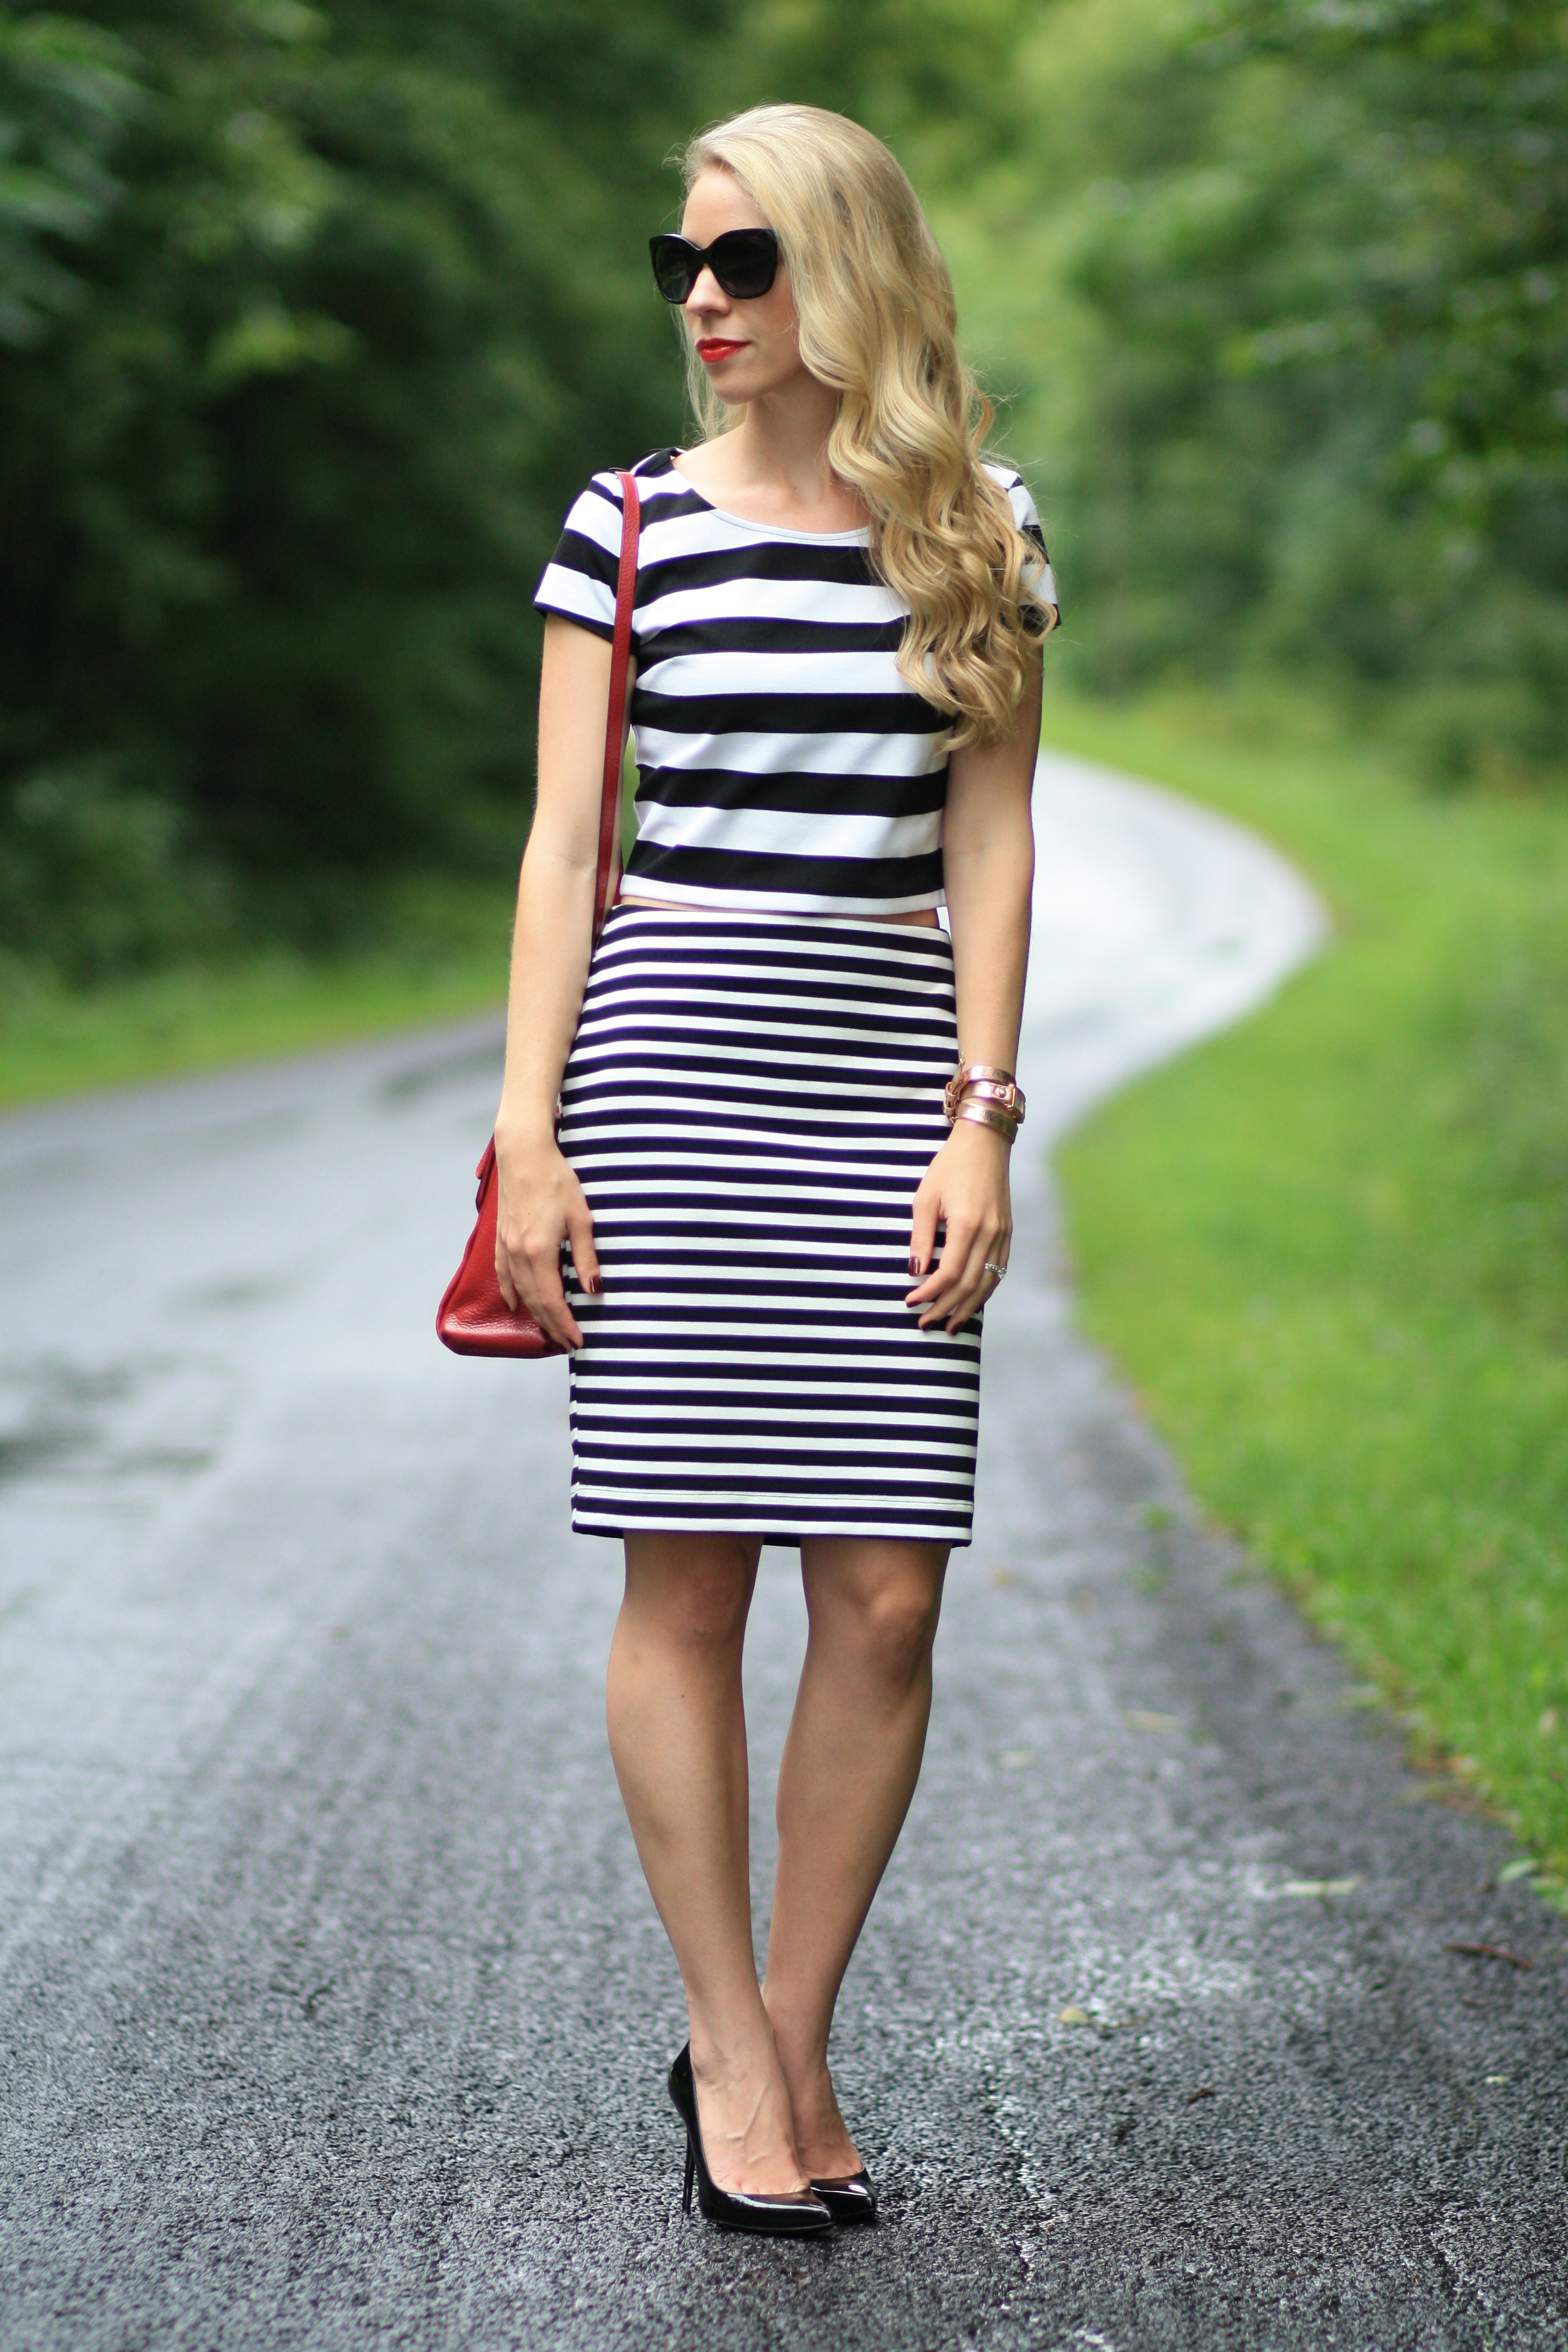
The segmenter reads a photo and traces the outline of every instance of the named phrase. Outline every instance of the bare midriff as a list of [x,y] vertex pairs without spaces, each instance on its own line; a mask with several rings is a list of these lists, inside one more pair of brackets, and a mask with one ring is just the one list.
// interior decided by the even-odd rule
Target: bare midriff
[[[871,915],[856,914],[851,919],[917,925],[921,927],[941,928],[934,909],[923,908]],[[615,903],[645,910],[673,914],[689,913],[692,909],[668,901],[658,901],[623,894]],[[807,915],[801,919],[835,920],[833,916]],[[715,913],[745,911],[740,908],[731,909],[710,908],[702,910]]]

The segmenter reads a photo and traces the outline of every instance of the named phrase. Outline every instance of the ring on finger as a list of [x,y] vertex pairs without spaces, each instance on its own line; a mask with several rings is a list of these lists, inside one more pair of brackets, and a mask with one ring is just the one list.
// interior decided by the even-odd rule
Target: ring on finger
[[986,1259],[984,1265],[984,1271],[1000,1280],[1004,1277],[1007,1270],[1005,1264],[999,1264]]

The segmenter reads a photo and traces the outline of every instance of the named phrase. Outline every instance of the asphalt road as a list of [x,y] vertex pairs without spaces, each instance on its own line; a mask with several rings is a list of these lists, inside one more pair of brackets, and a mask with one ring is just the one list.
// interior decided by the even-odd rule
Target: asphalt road
[[[847,1988],[837,2052],[844,2102],[885,2191],[881,2229],[795,2251],[721,2237],[679,2213],[679,2136],[661,2075],[683,2032],[678,1985],[621,1817],[602,1735],[601,1667],[617,1596],[616,1549],[567,1531],[563,1368],[458,1362],[434,1344],[431,1309],[458,1246],[499,1068],[494,1024],[17,1115],[0,1123],[0,2343],[31,2352],[348,2352],[348,2347],[1347,2347],[1348,2352],[1568,2347],[1567,1927],[1513,1879],[1501,1832],[1435,1802],[1386,1725],[1241,1556],[1203,1530],[1132,1407],[1070,1326],[1037,1147],[1097,1093],[1256,1001],[1314,943],[1317,911],[1289,873],[1244,835],[1163,796],[1055,761],[1041,782],[1043,873],[1025,1076],[1033,1100],[1014,1272],[989,1319],[978,1540],[954,1559],[925,1780]],[[769,1789],[803,1636],[792,1557],[765,1554],[750,1658],[759,1887],[770,1861]]]

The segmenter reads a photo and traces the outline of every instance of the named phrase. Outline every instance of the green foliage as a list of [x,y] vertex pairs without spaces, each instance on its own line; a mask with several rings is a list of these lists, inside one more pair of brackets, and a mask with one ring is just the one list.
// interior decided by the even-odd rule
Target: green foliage
[[1568,701],[1568,18],[1562,5],[1437,0],[1331,9],[1300,0],[1218,0],[1191,28],[1135,0],[1077,0],[1046,21],[1027,64],[1039,114],[1021,150],[991,187],[993,271],[1016,249],[1017,214],[1045,198],[1025,231],[1041,275],[1033,317],[1008,336],[1029,436],[1059,514],[1071,636],[1080,676],[1114,691],[1167,675],[1315,677],[1359,710],[1404,729],[1430,774],[1512,781],[1561,761]]
[[987,162],[1001,137],[1016,133],[1021,114],[1014,68],[1020,42],[1038,13],[1039,0],[861,0],[851,9],[834,0],[762,0],[745,12],[741,70],[727,76],[728,90],[736,104],[785,99],[850,112],[894,146],[902,163],[929,188],[963,179]]
[[504,996],[512,894],[508,887],[396,877],[367,888],[360,914],[377,943],[343,953],[306,955],[278,946],[228,952],[221,961],[191,961],[188,950],[167,968],[123,971],[112,989],[64,986],[37,964],[0,964],[0,1105],[300,1051],[481,1012],[494,1016]]
[[67,17],[41,14],[23,20],[0,16],[0,344],[24,348],[41,340],[52,320],[79,307],[85,289],[61,252],[90,239],[113,208],[122,193],[108,168],[112,151],[142,95],[127,72],[128,52],[98,28]]
[[36,770],[109,752],[134,789],[184,811],[195,845],[247,874],[366,873],[421,857],[471,865],[516,852],[527,760],[531,584],[554,533],[568,482],[655,437],[663,320],[631,299],[633,255],[615,252],[620,222],[664,205],[658,163],[680,100],[677,55],[718,23],[706,0],[642,7],[606,40],[559,8],[321,10],[235,0],[168,0],[159,10],[102,5],[78,45],[111,43],[142,95],[123,110],[112,159],[121,192],[72,258],[80,297],[0,367],[7,542],[0,752],[16,791]]
[[1467,1772],[1565,1873],[1568,1866],[1568,1235],[1563,1211],[1568,1171],[1568,1009],[1561,909],[1568,876],[1568,820],[1560,804],[1417,796],[1381,759],[1328,731],[1256,727],[1235,706],[1169,696],[1121,716],[1049,706],[1047,736],[1193,791],[1268,832],[1313,872],[1338,918],[1335,943],[1263,1015],[1140,1085],[1068,1143],[1061,1162],[1088,1323],[1117,1354],[1205,1503],[1282,1577],[1437,1748],[1470,1760]]
[[177,813],[165,802],[119,789],[100,762],[36,771],[12,795],[9,823],[0,841],[0,934],[9,958],[43,964],[77,984],[91,983],[198,950],[224,935],[226,911],[221,880],[184,856]]

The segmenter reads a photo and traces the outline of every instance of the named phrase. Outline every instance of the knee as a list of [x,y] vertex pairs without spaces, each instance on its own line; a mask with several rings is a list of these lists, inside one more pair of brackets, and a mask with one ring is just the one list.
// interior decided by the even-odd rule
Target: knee
[[744,1633],[750,1597],[750,1581],[739,1571],[704,1566],[688,1572],[671,1595],[666,1621],[669,1631],[680,1646],[700,1652],[728,1650],[739,1644]]
[[689,1548],[661,1547],[649,1558],[633,1559],[629,1545],[626,1611],[646,1640],[651,1638],[663,1649],[679,1651],[696,1657],[727,1654],[738,1649],[743,1637],[754,1575],[754,1563],[741,1546],[706,1543]]
[[897,1572],[874,1580],[854,1596],[851,1608],[864,1667],[883,1684],[904,1689],[914,1684],[929,1665],[940,1610],[940,1583],[922,1573]]

